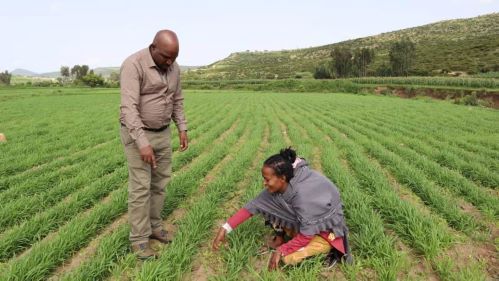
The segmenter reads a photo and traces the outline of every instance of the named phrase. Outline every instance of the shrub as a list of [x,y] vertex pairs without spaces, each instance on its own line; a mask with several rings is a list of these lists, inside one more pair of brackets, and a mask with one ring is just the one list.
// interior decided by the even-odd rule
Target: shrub
[[472,94],[464,96],[464,97],[460,99],[459,103],[465,105],[473,106],[477,106],[479,105],[479,101],[477,97],[475,92],[472,93]]
[[313,76],[316,79],[329,79],[331,78],[331,74],[328,69],[324,66],[321,66],[316,68]]
[[93,73],[89,73],[81,78],[81,81],[86,85],[92,87],[101,87],[103,86],[105,81],[102,76],[98,75],[96,75]]

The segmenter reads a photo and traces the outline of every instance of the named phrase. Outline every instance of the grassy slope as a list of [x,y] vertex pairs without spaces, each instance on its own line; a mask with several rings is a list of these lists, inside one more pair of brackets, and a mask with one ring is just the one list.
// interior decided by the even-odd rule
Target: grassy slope
[[335,47],[359,48],[364,47],[376,48],[377,57],[370,70],[375,70],[380,64],[388,62],[388,49],[391,43],[407,36],[416,43],[417,55],[414,67],[415,73],[433,73],[443,69],[451,71],[462,71],[470,73],[476,73],[483,69],[489,71],[499,67],[499,13],[495,13],[473,18],[444,21],[417,27],[400,30],[323,46],[303,49],[266,52],[243,52],[233,53],[229,57],[193,71],[189,71],[184,74],[186,79],[247,79],[270,78],[287,78],[296,76],[309,77],[317,65],[327,63],[330,59],[330,51]]

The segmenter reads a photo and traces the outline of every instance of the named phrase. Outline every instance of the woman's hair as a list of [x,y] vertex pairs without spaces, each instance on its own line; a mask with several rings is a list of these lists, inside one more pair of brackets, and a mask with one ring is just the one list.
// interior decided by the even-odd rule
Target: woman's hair
[[296,161],[296,151],[289,147],[287,148],[281,149],[279,153],[271,156],[264,162],[264,166],[272,168],[277,176],[284,176],[288,183],[294,176],[293,172],[293,168],[292,164]]

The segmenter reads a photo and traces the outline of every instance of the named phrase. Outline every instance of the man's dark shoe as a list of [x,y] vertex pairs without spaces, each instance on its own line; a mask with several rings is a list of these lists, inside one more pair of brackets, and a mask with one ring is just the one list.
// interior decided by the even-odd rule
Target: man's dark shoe
[[132,252],[137,255],[138,258],[142,260],[152,259],[157,257],[157,256],[156,252],[152,249],[150,247],[149,242],[145,242],[145,243],[136,244],[132,244]]
[[150,234],[149,238],[157,240],[162,243],[165,244],[167,244],[171,242],[171,240],[167,238],[167,231],[163,229],[159,229],[157,230],[153,230],[151,236]]

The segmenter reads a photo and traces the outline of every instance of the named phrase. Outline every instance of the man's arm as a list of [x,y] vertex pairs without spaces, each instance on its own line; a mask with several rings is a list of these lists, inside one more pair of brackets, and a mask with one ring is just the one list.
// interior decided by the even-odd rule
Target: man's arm
[[176,90],[173,96],[173,106],[172,117],[178,129],[179,132],[180,148],[182,152],[188,148],[187,125],[184,113],[183,102],[184,98],[182,92],[182,91],[179,79],[177,86],[178,85]]
[[187,131],[187,124],[184,113],[184,108],[183,104],[184,98],[182,92],[182,90],[180,84],[180,80],[178,86],[173,96],[173,105],[172,118],[176,125],[179,131]]
[[154,170],[157,167],[154,152],[142,128],[144,126],[139,114],[138,109],[140,101],[140,83],[141,81],[138,68],[130,62],[125,61],[121,69],[121,77],[120,81],[121,89],[121,110],[124,116],[124,122],[129,131],[130,136],[134,139],[140,151],[141,159],[145,162],[151,165]]
[[140,98],[140,78],[139,71],[133,63],[125,61],[121,68],[120,80],[121,96],[121,111],[124,116],[124,124],[129,131],[130,135],[136,142],[139,149],[149,146],[150,144],[144,133],[143,129],[144,126],[139,114],[138,109]]

